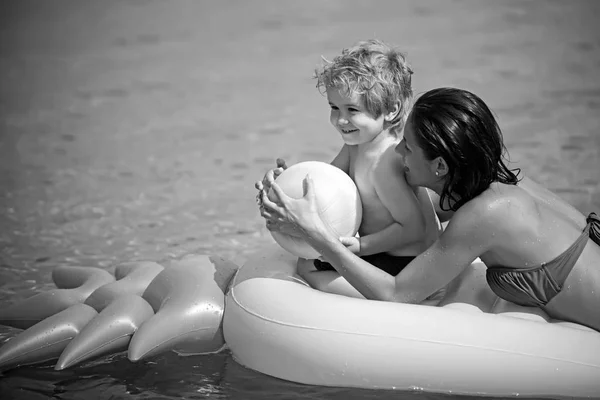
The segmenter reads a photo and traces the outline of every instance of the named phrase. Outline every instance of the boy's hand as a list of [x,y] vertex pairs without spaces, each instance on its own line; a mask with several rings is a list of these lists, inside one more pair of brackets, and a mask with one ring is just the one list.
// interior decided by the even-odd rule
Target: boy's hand
[[341,243],[353,253],[359,256],[361,248],[360,243],[360,238],[356,237],[340,237],[339,239]]

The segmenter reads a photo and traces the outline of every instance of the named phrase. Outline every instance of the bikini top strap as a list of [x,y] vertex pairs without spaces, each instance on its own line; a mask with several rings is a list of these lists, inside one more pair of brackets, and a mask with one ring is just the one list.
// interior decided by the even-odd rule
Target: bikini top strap
[[600,247],[600,218],[593,212],[588,215],[586,221],[589,228],[589,237]]

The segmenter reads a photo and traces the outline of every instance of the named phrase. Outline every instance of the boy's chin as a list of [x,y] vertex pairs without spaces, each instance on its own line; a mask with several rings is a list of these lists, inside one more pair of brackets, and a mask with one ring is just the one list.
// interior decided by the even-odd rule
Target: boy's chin
[[345,137],[343,134],[342,136],[343,142],[347,145],[358,145],[363,143],[365,141],[361,141],[360,139],[349,137]]

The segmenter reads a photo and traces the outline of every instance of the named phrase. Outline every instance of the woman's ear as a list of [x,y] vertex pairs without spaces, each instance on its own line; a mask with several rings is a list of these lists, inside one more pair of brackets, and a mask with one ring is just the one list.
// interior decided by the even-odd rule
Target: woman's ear
[[443,178],[448,174],[449,170],[449,169],[448,165],[444,159],[440,156],[435,159],[432,164],[434,174],[439,178]]
[[389,122],[395,119],[400,111],[400,103],[396,103],[393,107],[392,110],[388,111],[387,114],[384,115],[384,120],[387,122]]

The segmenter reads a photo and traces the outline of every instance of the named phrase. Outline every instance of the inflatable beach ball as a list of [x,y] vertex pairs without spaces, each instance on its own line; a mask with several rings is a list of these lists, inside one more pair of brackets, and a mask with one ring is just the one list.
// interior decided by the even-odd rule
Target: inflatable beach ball
[[[313,181],[317,200],[319,213],[324,222],[328,224],[338,236],[354,236],[358,231],[362,217],[362,206],[357,187],[351,178],[344,172],[338,168],[324,162],[308,161],[296,164],[288,168],[276,179],[277,183],[286,194],[293,198],[301,198],[303,194],[303,181],[308,173]],[[280,246],[297,257],[312,259],[317,258],[321,255],[313,249],[307,242],[298,238],[277,232],[271,232],[274,239]],[[268,196],[273,201],[276,197],[271,191]]]

